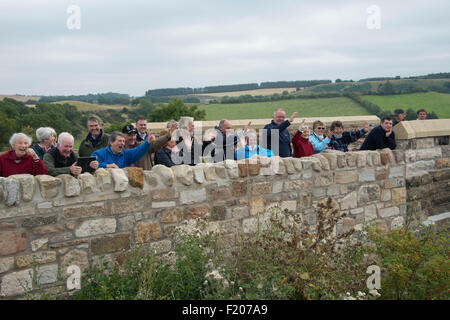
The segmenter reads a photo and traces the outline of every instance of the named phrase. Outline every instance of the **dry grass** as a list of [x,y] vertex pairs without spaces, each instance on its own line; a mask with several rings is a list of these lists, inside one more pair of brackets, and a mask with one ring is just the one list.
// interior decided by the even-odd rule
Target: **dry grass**
[[263,95],[261,96],[271,95],[275,93],[282,94],[283,91],[293,92],[297,90],[294,88],[270,88],[268,89],[262,89],[252,90],[240,91],[228,92],[216,93],[198,94],[194,94],[194,96],[207,96],[222,97],[224,96],[235,97],[243,95],[253,95],[251,96]]
[[67,103],[76,106],[79,111],[89,111],[106,110],[111,109],[120,110],[125,107],[130,109],[130,106],[122,105],[102,105],[89,103],[80,101],[69,100],[65,100],[63,101],[53,102],[56,104],[62,104]]
[[0,95],[0,101],[4,99],[5,98],[9,98],[13,99],[17,101],[24,102],[28,100],[34,100],[38,101],[40,98],[40,96],[25,96],[7,95]]

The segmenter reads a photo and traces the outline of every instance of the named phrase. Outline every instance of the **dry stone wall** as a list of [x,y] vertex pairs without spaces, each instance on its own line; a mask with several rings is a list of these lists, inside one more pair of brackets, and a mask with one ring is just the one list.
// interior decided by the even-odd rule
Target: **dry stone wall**
[[58,270],[62,270],[71,264],[76,264],[83,270],[93,263],[98,263],[103,256],[110,261],[120,260],[123,252],[140,244],[160,255],[169,255],[173,249],[173,232],[182,222],[194,219],[208,219],[210,227],[221,233],[224,240],[231,245],[237,242],[241,233],[250,234],[256,231],[261,220],[265,218],[270,207],[277,206],[287,213],[300,216],[311,225],[317,224],[316,204],[329,196],[339,202],[341,217],[334,234],[343,233],[352,228],[362,229],[364,223],[375,224],[385,230],[405,226],[410,197],[425,210],[423,219],[449,207],[450,150],[447,137],[400,140],[398,150],[363,151],[346,153],[331,151],[305,158],[254,158],[244,161],[225,161],[217,164],[205,163],[193,167],[184,165],[170,168],[158,165],[148,172],[138,168],[114,169],[98,169],[94,175],[85,173],[76,178],[69,175],[47,176],[18,175],[0,179],[0,295],[8,299],[20,297],[27,288],[32,289],[33,264],[38,264],[36,270],[44,287],[60,286],[65,288],[65,284],[57,278]]

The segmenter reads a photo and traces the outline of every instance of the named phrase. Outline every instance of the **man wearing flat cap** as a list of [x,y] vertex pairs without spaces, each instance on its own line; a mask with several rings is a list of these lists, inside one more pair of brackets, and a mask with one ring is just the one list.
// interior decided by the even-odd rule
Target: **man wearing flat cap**
[[400,108],[399,108],[394,111],[394,115],[393,126],[394,126],[398,123],[402,121],[404,121],[405,115],[404,110]]

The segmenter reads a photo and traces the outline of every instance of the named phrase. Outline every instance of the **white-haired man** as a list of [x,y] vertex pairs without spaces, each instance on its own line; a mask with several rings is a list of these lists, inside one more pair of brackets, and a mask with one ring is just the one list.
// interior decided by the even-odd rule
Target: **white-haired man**
[[[43,160],[48,170],[48,174],[54,176],[62,174],[70,174],[74,176],[77,176],[82,173],[82,168],[77,165],[78,155],[77,153],[73,151],[73,147],[74,139],[72,135],[66,132],[62,132],[58,137],[57,147],[49,150],[44,156]],[[98,168],[98,161],[90,161],[90,167],[94,169]]]
[[[279,155],[281,157],[291,157],[292,153],[290,142],[290,135],[288,129],[287,129],[294,120],[298,113],[294,112],[288,120],[286,120],[286,112],[282,109],[276,109],[273,115],[273,119],[270,124],[268,124],[263,128],[266,130],[263,136],[263,141],[262,145],[266,148],[272,151],[275,155]],[[272,145],[272,136],[276,134],[278,132],[278,139],[274,141],[275,145]]]

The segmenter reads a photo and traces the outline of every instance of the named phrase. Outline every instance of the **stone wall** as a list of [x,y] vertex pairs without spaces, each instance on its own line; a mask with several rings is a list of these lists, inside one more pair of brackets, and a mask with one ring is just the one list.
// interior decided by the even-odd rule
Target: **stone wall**
[[257,229],[259,221],[266,216],[270,207],[277,206],[289,214],[301,215],[302,219],[313,225],[317,222],[315,204],[330,196],[339,202],[342,217],[334,233],[339,234],[352,228],[361,229],[364,223],[375,224],[386,230],[404,226],[407,221],[408,205],[417,204],[424,210],[424,217],[449,210],[450,150],[447,136],[399,141],[399,150],[364,151],[344,153],[331,151],[305,158],[259,158],[255,161],[227,161],[216,164],[200,164],[194,167],[182,165],[169,168],[158,165],[148,172],[136,168],[97,170],[94,175],[85,172],[76,179],[69,175],[61,175],[57,177],[20,175],[0,179],[0,294],[7,299],[20,297],[24,292],[23,286],[31,288],[32,264],[36,263],[43,288],[58,286],[65,289],[65,282],[57,280],[58,268],[63,270],[70,264],[77,264],[82,270],[92,263],[97,263],[103,255],[110,261],[119,260],[123,252],[137,245],[143,245],[160,255],[169,255],[173,248],[173,232],[182,222],[196,218],[208,220],[210,227],[220,232],[224,240],[231,244],[238,240],[241,233],[251,234]]

